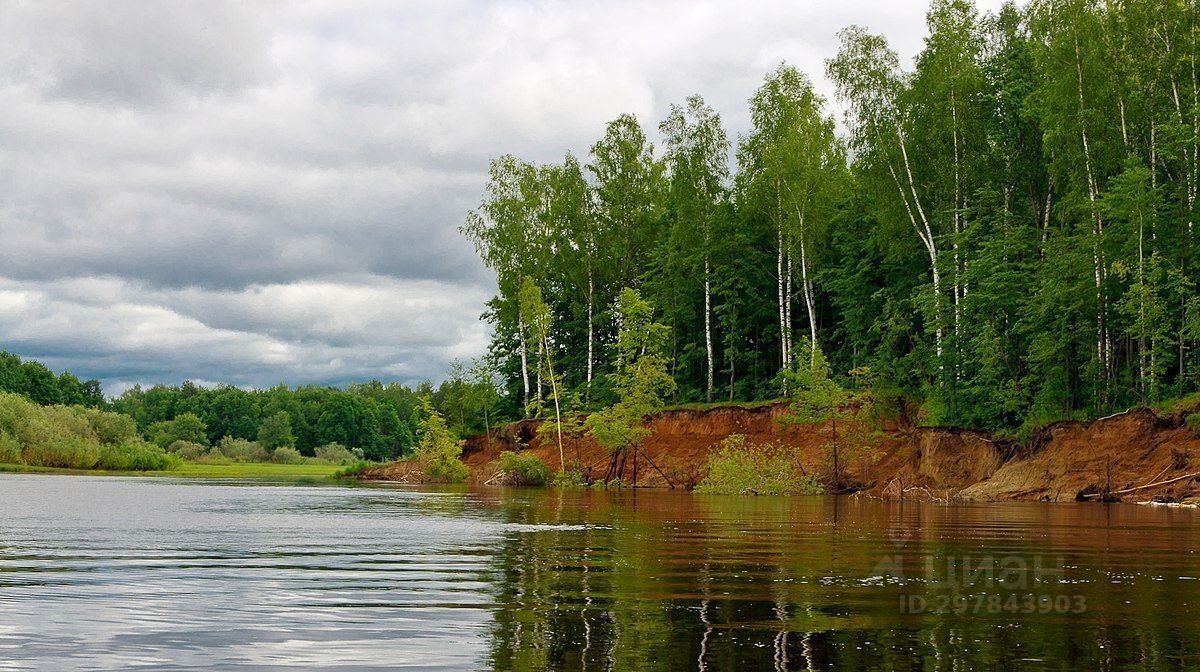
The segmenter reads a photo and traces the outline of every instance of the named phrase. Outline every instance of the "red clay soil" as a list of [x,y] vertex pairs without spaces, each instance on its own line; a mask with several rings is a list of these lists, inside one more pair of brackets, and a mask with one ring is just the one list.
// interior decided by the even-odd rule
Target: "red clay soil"
[[[853,459],[845,473],[852,487],[872,495],[891,498],[1067,501],[1178,479],[1162,485],[1107,497],[1141,502],[1158,497],[1177,500],[1200,496],[1200,480],[1186,476],[1200,471],[1200,439],[1186,428],[1183,415],[1160,416],[1145,408],[1091,422],[1059,422],[1041,429],[1026,447],[985,433],[956,428],[894,425],[885,428],[873,449]],[[709,451],[725,437],[743,434],[749,443],[775,443],[796,447],[802,467],[809,473],[827,478],[830,468],[823,446],[828,442],[828,426],[783,424],[787,409],[783,403],[750,407],[728,406],[699,410],[668,410],[653,418],[642,451],[632,451],[625,459],[623,482],[641,487],[689,487],[704,476]],[[467,441],[462,460],[470,467],[472,482],[483,483],[496,476],[495,461],[504,449],[536,455],[557,471],[561,460],[555,440],[543,441],[537,436],[538,420],[513,423]],[[611,465],[611,454],[586,437],[564,437],[564,461],[582,465],[595,478],[602,478]],[[408,480],[413,476],[404,469],[387,466],[366,471],[363,479]]]

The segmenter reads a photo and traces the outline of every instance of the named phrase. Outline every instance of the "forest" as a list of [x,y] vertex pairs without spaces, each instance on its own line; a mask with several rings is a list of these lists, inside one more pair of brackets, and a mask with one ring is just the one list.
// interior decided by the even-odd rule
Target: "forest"
[[380,462],[412,454],[432,415],[446,416],[446,432],[459,437],[481,431],[499,392],[494,384],[483,384],[456,362],[448,379],[436,387],[427,382],[413,388],[402,384],[371,381],[343,387],[279,385],[263,389],[244,389],[230,385],[205,387],[189,382],[173,385],[136,386],[112,398],[105,398],[97,380],[81,381],[68,371],[57,375],[40,362],[0,351],[0,463],[17,461],[17,454],[26,453],[25,461],[42,466],[120,468],[127,454],[155,454],[144,462],[159,467],[163,453],[204,461],[262,462],[314,458],[334,463],[359,459]]
[[[1000,429],[1037,426],[1057,419],[1098,415],[1194,393],[1200,381],[1200,303],[1196,219],[1200,172],[1200,81],[1197,74],[1197,5],[1179,0],[1131,0],[1113,3],[1039,0],[982,14],[969,0],[935,0],[927,11],[928,37],[911,66],[903,63],[884,37],[856,26],[843,29],[822,73],[804,73],[784,63],[769,72],[748,102],[752,129],[731,139],[717,112],[697,94],[673,106],[655,129],[626,114],[611,121],[587,154],[544,165],[508,155],[493,160],[485,193],[461,228],[496,275],[499,291],[485,314],[495,328],[489,356],[506,392],[499,401],[508,417],[536,415],[603,408],[617,399],[612,384],[619,365],[617,296],[635,288],[669,330],[665,349],[677,404],[783,398],[798,358],[822,353],[843,383],[911,401],[920,422]],[[539,289],[548,313],[533,320],[520,295],[529,283]],[[833,85],[837,100],[826,100],[814,90],[813,78],[823,74]]]

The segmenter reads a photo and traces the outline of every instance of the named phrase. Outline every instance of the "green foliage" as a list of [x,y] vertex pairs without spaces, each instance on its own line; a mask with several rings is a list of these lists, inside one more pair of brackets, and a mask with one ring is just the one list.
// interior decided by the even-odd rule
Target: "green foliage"
[[167,452],[176,455],[181,459],[186,460],[195,460],[208,455],[212,449],[206,445],[187,441],[178,440],[171,443],[167,448]]
[[437,482],[457,483],[465,480],[469,472],[467,466],[459,459],[462,451],[462,442],[454,437],[449,430],[443,417],[434,408],[431,401],[427,396],[420,400],[421,417],[420,437],[415,454],[427,479]]
[[268,450],[272,451],[284,447],[295,448],[295,438],[292,432],[291,417],[286,411],[278,411],[263,420],[258,429],[257,436],[258,443]]
[[1188,416],[1186,420],[1186,425],[1193,435],[1193,436],[1200,437],[1200,412],[1194,412]]
[[93,407],[101,407],[105,402],[97,380],[81,381],[73,375],[66,372],[56,375],[40,362],[22,359],[16,355],[0,350],[0,391],[21,394],[35,402],[44,405],[60,404]]
[[148,427],[147,433],[152,441],[161,447],[166,448],[176,441],[180,441],[208,445],[208,437],[205,424],[196,414],[188,412],[181,414],[170,420],[165,420],[154,423]]
[[612,451],[626,450],[639,443],[648,432],[645,423],[647,416],[663,407],[665,397],[674,390],[674,382],[668,370],[668,361],[662,350],[669,331],[666,327],[653,321],[653,307],[634,290],[626,287],[618,297],[617,310],[621,326],[616,345],[617,367],[610,377],[618,399],[612,406],[589,416],[585,422],[587,429],[602,447]]
[[835,491],[841,490],[845,484],[845,474],[848,463],[862,456],[873,456],[873,450],[879,438],[878,429],[881,411],[875,402],[875,395],[869,391],[857,393],[845,389],[832,379],[827,361],[820,350],[805,339],[797,349],[792,367],[781,375],[792,395],[792,401],[782,421],[784,425],[797,423],[822,425],[826,434],[824,448],[830,468],[829,486]]
[[40,406],[22,395],[0,392],[0,461],[34,466],[77,469],[154,470],[170,469],[179,463],[178,458],[167,454],[161,447],[145,442],[133,432],[129,419],[94,409],[77,406]]
[[502,451],[497,465],[503,476],[503,480],[506,485],[521,486],[545,486],[551,479],[551,471],[548,465],[535,455],[518,453],[510,451]]
[[305,462],[305,457],[294,448],[287,446],[280,446],[270,453],[270,462],[285,464],[299,464]]
[[235,462],[267,462],[271,454],[257,442],[234,437],[226,436],[219,441],[218,446],[221,454]]
[[554,473],[551,479],[551,484],[556,487],[567,489],[574,489],[586,487],[586,483],[583,470],[577,465],[573,465],[569,464],[567,468],[558,472]]
[[338,471],[333,474],[333,478],[344,479],[353,479],[359,477],[365,470],[378,464],[367,460],[357,460]]
[[697,484],[695,491],[700,493],[721,494],[743,494],[768,495],[801,494],[805,495],[820,494],[824,491],[818,480],[803,472],[796,449],[769,444],[748,444],[744,435],[731,435],[725,439],[710,453],[707,464],[707,475]]
[[347,464],[362,459],[361,451],[357,452],[353,451],[338,443],[331,443],[316,447],[313,455],[316,459],[325,461],[334,464]]

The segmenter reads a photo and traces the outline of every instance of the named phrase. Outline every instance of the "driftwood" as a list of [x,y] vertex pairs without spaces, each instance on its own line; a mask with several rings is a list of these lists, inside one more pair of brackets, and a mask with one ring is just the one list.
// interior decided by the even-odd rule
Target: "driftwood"
[[1102,492],[1082,494],[1081,497],[1085,499],[1126,494],[1151,488],[1170,484],[1192,478],[1200,476],[1200,472],[1194,472],[1185,475],[1157,482],[1125,489],[1108,492]]

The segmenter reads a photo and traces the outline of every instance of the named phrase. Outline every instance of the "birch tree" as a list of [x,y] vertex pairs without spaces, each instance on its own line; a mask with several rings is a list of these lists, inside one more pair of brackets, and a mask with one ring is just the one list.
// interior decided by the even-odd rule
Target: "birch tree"
[[730,145],[717,113],[699,95],[692,95],[681,105],[673,105],[667,119],[660,126],[667,145],[666,161],[670,177],[670,193],[674,211],[673,239],[676,250],[698,267],[702,284],[704,341],[706,366],[705,391],[707,401],[711,402],[713,397],[715,369],[713,334],[712,283],[712,248],[714,220],[727,193],[729,177],[728,156]]

